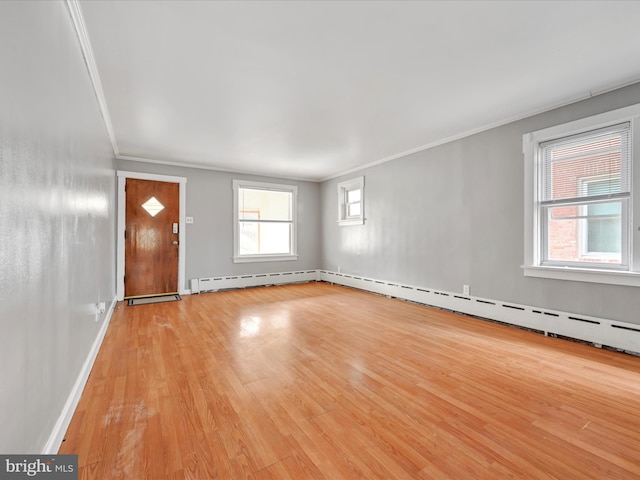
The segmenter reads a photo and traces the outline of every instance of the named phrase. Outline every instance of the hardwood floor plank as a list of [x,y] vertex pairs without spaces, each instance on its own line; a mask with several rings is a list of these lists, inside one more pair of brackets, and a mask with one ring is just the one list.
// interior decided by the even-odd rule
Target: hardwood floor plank
[[600,349],[329,284],[313,283],[185,296],[183,301],[131,307],[119,303],[60,452],[78,454],[81,479],[404,479],[496,478],[561,479],[640,478],[640,358]]

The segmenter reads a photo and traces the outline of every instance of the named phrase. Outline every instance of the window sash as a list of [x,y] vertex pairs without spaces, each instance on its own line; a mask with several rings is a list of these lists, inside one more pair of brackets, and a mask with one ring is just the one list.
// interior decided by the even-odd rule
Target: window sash
[[[539,206],[539,215],[541,223],[541,266],[558,266],[603,268],[615,270],[629,270],[629,213],[630,195],[612,200],[608,198],[602,199],[590,199],[583,201],[554,202],[553,204]],[[589,220],[619,219],[620,225],[620,253],[589,251]],[[550,221],[563,222],[574,222],[575,236],[574,259],[557,259],[551,252],[557,245],[550,245]],[[620,204],[620,214],[588,214],[589,207],[603,206],[610,204]],[[570,214],[553,217],[550,210],[566,207],[576,212],[574,216]]]
[[[540,154],[538,168],[539,198],[541,204],[547,204],[551,202],[599,196],[613,196],[631,193],[631,154],[630,150],[631,130],[630,121],[545,142],[539,144]],[[609,187],[593,193],[580,188],[578,184],[582,177],[603,177],[609,180]]]
[[359,218],[361,215],[361,188],[355,188],[353,189],[345,189],[344,194],[345,199],[344,204],[345,211],[344,212],[344,218],[347,219]]
[[[247,220],[239,222],[240,235],[238,248],[240,256],[273,255],[292,255],[292,244],[293,222],[267,221],[253,221]],[[282,227],[288,227],[284,232]]]
[[260,215],[259,221],[279,221],[292,222],[293,216],[293,208],[292,204],[293,200],[293,193],[288,190],[279,190],[271,188],[239,187],[237,195],[238,195],[239,207],[238,216],[241,221],[255,221],[250,213],[249,218],[245,218],[245,212],[253,213],[258,206],[250,203],[260,201],[255,197],[263,197],[262,200],[267,200],[267,208],[257,208]]

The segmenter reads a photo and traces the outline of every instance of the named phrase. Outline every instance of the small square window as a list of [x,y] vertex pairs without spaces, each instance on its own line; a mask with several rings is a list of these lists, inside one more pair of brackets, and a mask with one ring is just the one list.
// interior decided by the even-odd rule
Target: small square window
[[364,224],[364,177],[359,177],[338,184],[338,203],[339,211],[338,222],[340,226],[349,225],[359,225]]

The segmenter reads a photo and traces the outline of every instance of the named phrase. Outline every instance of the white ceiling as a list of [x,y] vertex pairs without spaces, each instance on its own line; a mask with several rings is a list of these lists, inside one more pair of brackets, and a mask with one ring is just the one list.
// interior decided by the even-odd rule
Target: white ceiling
[[516,1],[512,2],[288,1],[199,2],[179,1],[84,1],[80,2],[114,133],[118,156],[290,178],[320,180],[589,96],[640,79],[640,1]]

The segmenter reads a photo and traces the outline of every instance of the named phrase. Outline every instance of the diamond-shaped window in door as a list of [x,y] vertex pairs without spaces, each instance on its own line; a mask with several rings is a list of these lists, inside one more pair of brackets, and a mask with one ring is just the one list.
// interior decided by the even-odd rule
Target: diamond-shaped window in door
[[159,212],[165,208],[153,195],[152,197],[145,202],[142,206],[152,217],[155,217]]

